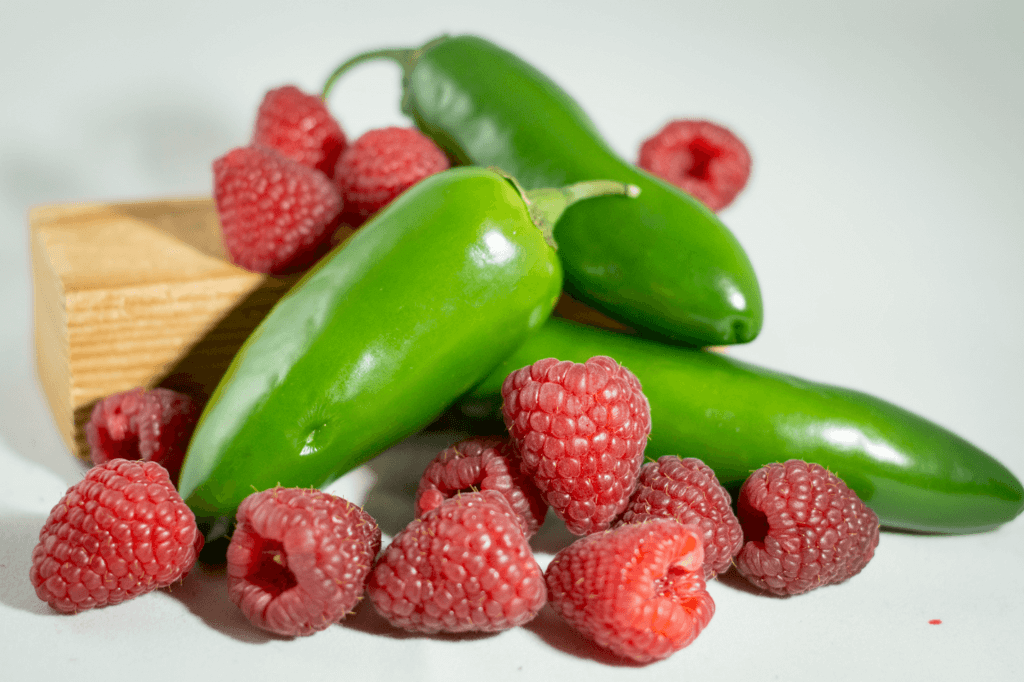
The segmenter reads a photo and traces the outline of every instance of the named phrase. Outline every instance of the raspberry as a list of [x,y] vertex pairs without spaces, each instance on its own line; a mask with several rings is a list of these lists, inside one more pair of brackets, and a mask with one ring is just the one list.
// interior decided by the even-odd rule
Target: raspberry
[[416,516],[420,517],[446,500],[462,492],[495,490],[503,494],[521,522],[527,539],[535,534],[543,522],[547,508],[535,486],[519,469],[519,457],[512,442],[508,438],[488,437],[477,437],[464,440],[442,451],[425,469],[416,496]]
[[51,512],[40,532],[39,541],[33,551],[30,579],[38,597],[58,611],[72,613],[118,603],[169,585],[183,577],[193,566],[203,545],[203,537],[197,527],[194,515],[175,490],[165,469],[155,462],[115,459],[89,470],[83,480],[70,487]]
[[302,165],[319,170],[329,177],[333,176],[337,160],[346,144],[346,137],[340,126],[328,110],[324,101],[319,97],[305,93],[293,85],[287,85],[267,92],[258,109],[252,140],[253,144],[271,148]]
[[269,148],[251,146],[236,148],[213,162],[214,194],[220,219],[225,246],[232,261],[239,266],[255,272],[281,274],[300,270],[310,265],[327,250],[331,236],[340,222],[342,201],[335,186],[322,172],[302,165]]
[[173,483],[177,480],[185,453],[198,419],[199,409],[195,402],[188,396],[169,389],[157,388],[146,390],[140,388],[113,394],[97,402],[85,427],[85,433],[89,447],[91,460],[94,465],[100,465],[116,458],[157,462],[167,470]]
[[440,632],[496,632],[526,623],[534,617],[547,600],[543,574],[507,501],[500,492],[489,490],[449,498],[411,523],[397,535],[379,558],[368,583],[368,594],[376,610],[393,625],[401,629],[429,634]]
[[635,487],[651,425],[649,404],[636,377],[609,357],[596,355],[582,364],[549,358],[512,372],[506,378],[501,389],[503,418],[520,452],[522,469],[534,481],[548,505],[565,523],[570,532],[579,535],[606,529],[624,509]]
[[797,460],[770,464],[755,471],[741,487],[738,498],[738,516],[747,540],[736,559],[737,570],[756,586],[779,596],[799,594],[818,587],[841,582],[860,572],[872,557],[879,540],[879,523],[877,517],[843,481],[820,465]]
[[444,153],[431,140],[414,128],[387,127],[366,132],[344,150],[339,158],[334,177],[345,204],[347,222],[356,228],[404,191],[426,177],[449,168],[450,164]]
[[705,578],[709,580],[719,573],[725,572],[743,544],[743,534],[740,524],[731,507],[731,496],[719,482],[712,469],[698,459],[663,456],[654,462],[647,462],[642,466],[637,487],[626,510],[620,518],[619,523],[635,523],[654,518],[673,518],[684,524],[698,528],[702,534]]
[[325,629],[345,618],[362,597],[368,575],[381,544],[381,532],[376,522],[360,508],[339,497],[314,489],[276,487],[249,495],[240,505],[236,516],[237,524],[227,550],[228,596],[255,626],[285,636],[306,636]]
[[727,207],[744,187],[750,174],[751,158],[746,146],[729,130],[712,122],[701,120],[674,120],[641,144],[637,165],[694,196],[715,212]]
[[690,644],[708,624],[716,606],[707,591],[702,569],[703,557],[700,531],[671,519],[653,519],[642,523],[624,525],[579,539],[555,555],[545,573],[550,603],[554,611],[583,635],[620,656],[640,662],[660,660]]

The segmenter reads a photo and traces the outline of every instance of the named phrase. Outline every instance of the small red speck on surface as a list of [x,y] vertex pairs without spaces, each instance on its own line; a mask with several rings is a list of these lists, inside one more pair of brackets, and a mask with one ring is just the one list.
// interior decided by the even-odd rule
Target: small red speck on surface
[[935,625],[942,624],[942,620],[940,619],[930,619],[932,620],[928,620],[929,624]]

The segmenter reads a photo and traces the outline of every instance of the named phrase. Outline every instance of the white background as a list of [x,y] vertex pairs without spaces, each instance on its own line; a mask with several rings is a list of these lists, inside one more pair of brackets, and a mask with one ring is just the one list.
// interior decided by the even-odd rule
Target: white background
[[[364,608],[352,621],[300,641],[273,638],[251,628],[227,599],[222,575],[197,569],[180,585],[118,606],[69,617],[57,615],[35,597],[27,578],[31,550],[47,512],[83,471],[64,449],[36,383],[32,355],[31,300],[26,211],[33,204],[210,194],[210,161],[248,139],[256,107],[266,89],[290,82],[314,92],[338,62],[366,48],[418,45],[442,32],[481,34],[522,55],[574,94],[616,150],[632,160],[641,141],[673,117],[709,118],[726,125],[747,142],[755,163],[749,187],[721,215],[747,249],[762,284],[767,320],[758,339],[733,355],[803,377],[864,390],[920,413],[976,443],[1024,478],[1020,425],[1024,407],[1024,268],[1024,5],[1018,1],[788,2],[422,2],[92,2],[7,0],[0,28],[0,563],[0,657],[12,679],[102,675],[108,679],[203,677],[210,679],[499,679],[998,680],[1020,679],[1024,520],[976,536],[938,537],[884,532],[874,561],[850,582],[786,600],[757,596],[731,580],[709,585],[718,609],[709,627],[687,650],[650,667],[623,666],[568,632],[547,609],[528,627],[485,638],[429,638],[397,634]],[[351,138],[375,126],[407,123],[398,110],[398,67],[366,64],[342,81],[329,103]],[[440,436],[410,441],[377,464],[344,478],[335,489],[399,521],[410,509],[405,487],[416,467],[390,473],[384,464],[419,463],[445,444]],[[549,531],[547,549],[561,536]]]

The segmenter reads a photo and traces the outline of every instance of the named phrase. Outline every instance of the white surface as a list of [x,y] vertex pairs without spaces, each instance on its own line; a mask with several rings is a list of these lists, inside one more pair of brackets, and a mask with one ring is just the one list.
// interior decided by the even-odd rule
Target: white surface
[[[9,679],[62,679],[68,676],[158,680],[200,676],[210,679],[478,679],[503,679],[1020,680],[1021,561],[1024,557],[1024,520],[980,536],[932,537],[885,532],[874,560],[853,581],[786,600],[760,597],[722,580],[709,586],[718,608],[709,628],[688,648],[662,663],[640,668],[620,665],[572,635],[546,610],[530,626],[496,636],[463,639],[412,637],[389,630],[365,608],[354,620],[309,638],[288,642],[251,629],[227,599],[223,576],[196,569],[179,587],[73,617],[57,615],[35,597],[27,578],[31,549],[47,512],[82,471],[62,446],[36,383],[32,361],[26,210],[32,204],[88,200],[123,200],[209,193],[211,159],[247,141],[256,105],[266,90],[289,81],[314,91],[339,61],[366,48],[419,44],[441,32],[477,32],[518,52],[573,93],[619,152],[632,159],[641,140],[672,117],[706,117],[728,125],[749,145],[756,165],[751,183],[722,217],[744,243],[761,279],[767,320],[760,338],[733,355],[804,377],[858,388],[905,406],[969,438],[1024,478],[1019,422],[1023,412],[1024,182],[1024,7],[1018,2],[786,2],[533,2],[219,2],[133,3],[20,0],[6,3],[0,30],[0,522],[0,655]],[[330,104],[352,138],[371,127],[400,123],[398,69],[382,63],[365,65],[342,82]],[[404,478],[363,469],[340,481],[338,491],[399,518],[410,509]],[[442,444],[437,437],[407,444],[379,464],[429,456]],[[549,550],[561,539],[556,527],[544,542]]]

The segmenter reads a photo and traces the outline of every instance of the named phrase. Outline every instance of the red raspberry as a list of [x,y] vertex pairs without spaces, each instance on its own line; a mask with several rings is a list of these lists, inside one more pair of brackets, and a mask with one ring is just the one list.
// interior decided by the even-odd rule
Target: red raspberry
[[737,569],[752,583],[762,589],[781,596],[799,594],[821,586],[842,582],[861,571],[872,557],[879,540],[879,523],[877,517],[843,481],[820,465],[791,459],[783,463],[770,464],[755,471],[741,487],[738,498],[738,516],[747,540],[736,560]]
[[38,597],[58,611],[71,613],[118,603],[169,585],[183,577],[192,568],[203,545],[203,537],[197,527],[194,515],[181,499],[163,467],[154,462],[116,459],[90,469],[83,480],[70,487],[51,512],[40,532],[39,542],[33,551],[30,579]]
[[586,536],[557,553],[547,568],[545,576],[551,607],[566,621],[583,635],[620,656],[640,662],[660,660],[690,644],[708,624],[716,606],[707,591],[702,569],[703,554],[699,530],[668,519],[653,519],[646,522],[619,526],[611,530]]
[[656,461],[645,463],[641,469],[637,488],[618,523],[636,523],[655,518],[673,518],[681,523],[698,528],[702,534],[705,578],[709,580],[728,569],[743,543],[743,534],[738,520],[732,510],[730,495],[719,482],[712,469],[697,458],[681,458],[677,456],[663,456]]
[[333,176],[337,160],[346,144],[345,134],[320,97],[304,93],[292,84],[267,91],[259,107],[253,133],[253,144],[268,147],[301,164],[321,171],[329,177]]
[[424,135],[414,128],[387,127],[366,132],[344,150],[338,161],[334,177],[345,204],[345,219],[353,226],[359,226],[375,213],[387,205],[401,193],[424,178],[447,169],[451,165],[443,151]]
[[501,389],[503,418],[520,452],[523,471],[534,481],[546,502],[565,523],[570,532],[579,535],[606,529],[624,509],[635,487],[651,425],[649,404],[636,377],[609,357],[596,356],[581,364],[549,358],[512,372],[506,378]]
[[89,447],[91,460],[94,465],[101,465],[113,459],[127,459],[159,462],[167,471],[173,483],[177,480],[185,453],[199,416],[198,406],[190,397],[169,389],[157,388],[146,390],[140,388],[113,394],[97,402],[85,427],[85,433]]
[[744,187],[750,174],[751,157],[744,143],[727,129],[712,122],[701,120],[673,120],[641,145],[637,165],[642,168],[691,194],[714,211],[718,211],[728,206]]
[[422,633],[496,632],[526,623],[534,617],[547,600],[543,574],[507,501],[500,492],[489,490],[449,498],[401,531],[379,558],[368,583],[368,594],[376,610],[397,628]]
[[227,550],[228,596],[255,626],[285,636],[304,636],[312,634],[344,619],[362,597],[373,561],[381,546],[381,532],[375,520],[360,508],[339,497],[314,489],[276,487],[249,495],[240,505],[236,516],[237,524]]
[[335,186],[322,172],[302,165],[269,148],[251,146],[234,149],[213,162],[214,194],[220,219],[225,246],[232,261],[239,266],[256,272],[282,274],[300,270],[310,265],[326,251],[332,234],[340,222],[342,201]]
[[426,468],[420,482],[415,503],[417,518],[437,507],[445,500],[463,492],[494,490],[502,493],[522,523],[527,539],[535,534],[543,522],[547,508],[535,486],[520,470],[519,457],[512,442],[508,438],[488,437],[475,437],[460,442],[442,451]]

